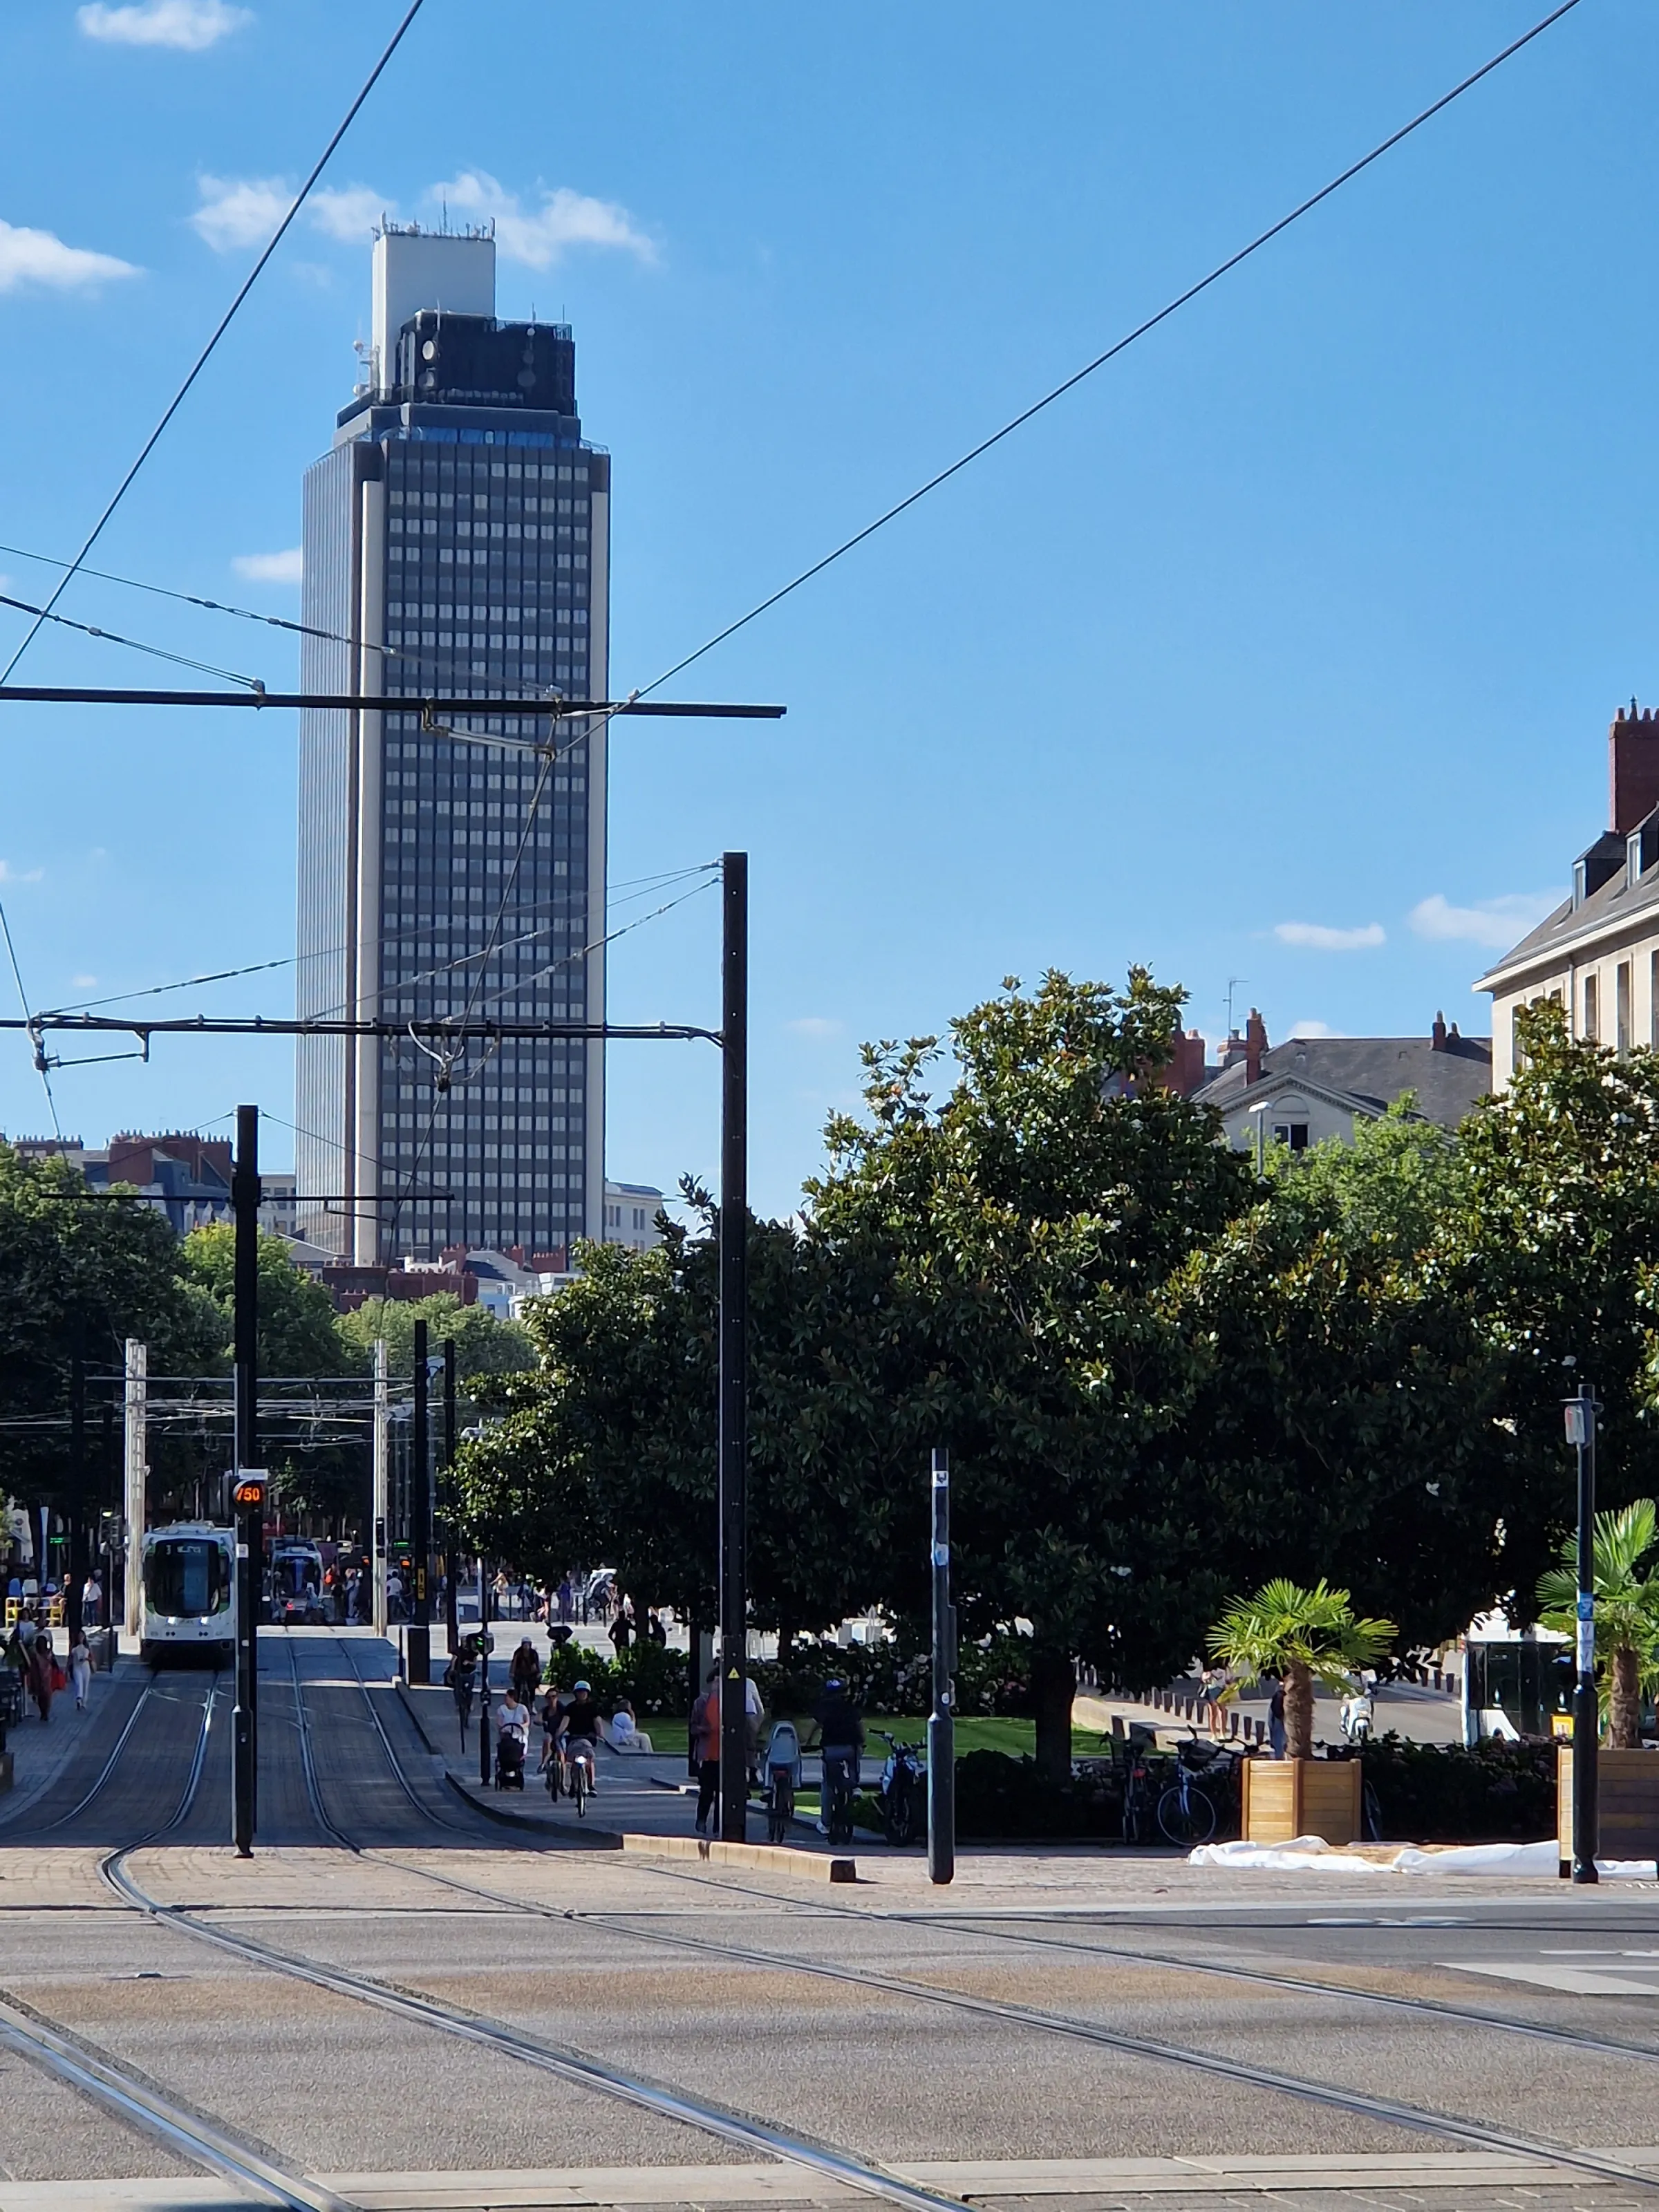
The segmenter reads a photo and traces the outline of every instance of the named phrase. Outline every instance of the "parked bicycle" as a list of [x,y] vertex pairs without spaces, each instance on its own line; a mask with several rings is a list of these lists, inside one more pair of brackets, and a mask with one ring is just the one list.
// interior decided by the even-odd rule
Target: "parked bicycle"
[[1178,1747],[1174,1779],[1158,1797],[1157,1810],[1158,1825],[1169,1843],[1189,1848],[1207,1842],[1214,1832],[1217,1816],[1213,1802],[1198,1784],[1196,1778],[1228,1755],[1220,1747],[1202,1742],[1194,1729],[1191,1741]]
[[1156,1802],[1152,1784],[1152,1771],[1145,1746],[1133,1741],[1124,1759],[1121,1834],[1126,1844],[1139,1844],[1150,1840],[1154,1826]]
[[890,1745],[890,1755],[884,1767],[879,1791],[886,1841],[890,1846],[903,1848],[918,1840],[926,1828],[926,1778],[921,1756],[922,1745],[901,1741],[884,1729],[875,1731]]

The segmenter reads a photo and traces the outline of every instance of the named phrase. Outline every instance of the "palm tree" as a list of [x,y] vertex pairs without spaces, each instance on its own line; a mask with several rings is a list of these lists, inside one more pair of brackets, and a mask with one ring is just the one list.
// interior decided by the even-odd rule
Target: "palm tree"
[[[1659,1519],[1653,1499],[1639,1498],[1622,1509],[1596,1515],[1592,1536],[1594,1613],[1597,1645],[1609,1655],[1610,1663],[1602,1683],[1601,1704],[1609,1718],[1609,1746],[1621,1749],[1639,1748],[1642,1691],[1659,1682],[1659,1575],[1643,1565],[1659,1543]],[[1577,1588],[1576,1539],[1571,1535],[1562,1541],[1559,1565],[1545,1572],[1537,1586],[1540,1624],[1571,1638],[1575,1631]]]
[[1276,1577],[1250,1596],[1233,1601],[1206,1639],[1212,1656],[1251,1684],[1265,1674],[1278,1675],[1284,1682],[1286,1750],[1291,1759],[1312,1757],[1315,1682],[1335,1692],[1346,1690],[1353,1670],[1373,1663],[1384,1656],[1398,1631],[1391,1620],[1356,1618],[1348,1591],[1331,1589],[1322,1577],[1310,1589]]

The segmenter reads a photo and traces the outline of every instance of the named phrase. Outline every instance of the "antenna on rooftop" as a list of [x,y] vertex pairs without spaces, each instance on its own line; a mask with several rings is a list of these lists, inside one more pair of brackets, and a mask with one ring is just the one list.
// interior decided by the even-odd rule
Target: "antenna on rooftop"
[[1228,979],[1226,994],[1227,1026],[1230,1036],[1234,1029],[1234,1000],[1236,990],[1248,983],[1249,979],[1231,976]]

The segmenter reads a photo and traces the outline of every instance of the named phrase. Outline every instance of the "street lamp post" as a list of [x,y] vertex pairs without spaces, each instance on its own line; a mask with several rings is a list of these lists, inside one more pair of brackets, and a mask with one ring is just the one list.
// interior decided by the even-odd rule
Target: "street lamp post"
[[1576,1680],[1573,1704],[1573,1785],[1571,1878],[1576,1884],[1597,1884],[1599,1705],[1595,1673],[1594,1541],[1596,1415],[1601,1409],[1590,1385],[1584,1382],[1564,1407],[1566,1440],[1577,1449],[1577,1493],[1576,1639]]

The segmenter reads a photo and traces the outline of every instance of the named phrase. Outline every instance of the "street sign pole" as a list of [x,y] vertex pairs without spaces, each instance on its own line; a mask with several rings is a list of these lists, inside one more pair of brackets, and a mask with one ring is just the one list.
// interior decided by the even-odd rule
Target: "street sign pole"
[[955,1613],[951,1600],[949,1455],[944,1449],[933,1449],[931,1466],[932,1541],[931,1545],[933,1703],[928,1729],[927,1816],[929,1879],[938,1886],[952,1881],[955,1861],[954,1721]]
[[748,1796],[746,1551],[747,1054],[748,855],[729,851],[723,855],[721,1182],[719,1224],[720,1298],[718,1362],[720,1674],[720,1835],[728,1841],[744,1840]]
[[1599,1703],[1595,1674],[1594,1552],[1596,1416],[1600,1410],[1591,1386],[1585,1382],[1565,1406],[1566,1436],[1577,1455],[1577,1602],[1576,1607],[1576,1682],[1573,1705],[1573,1783],[1571,1880],[1577,1884],[1597,1885],[1596,1859],[1599,1843]]
[[255,1748],[252,1723],[257,1692],[257,1613],[262,1580],[263,1524],[268,1488],[264,1471],[239,1467],[233,1480],[233,1522],[234,1539],[235,1699],[232,1739],[233,1839],[238,1856],[251,1857],[257,1819]]

